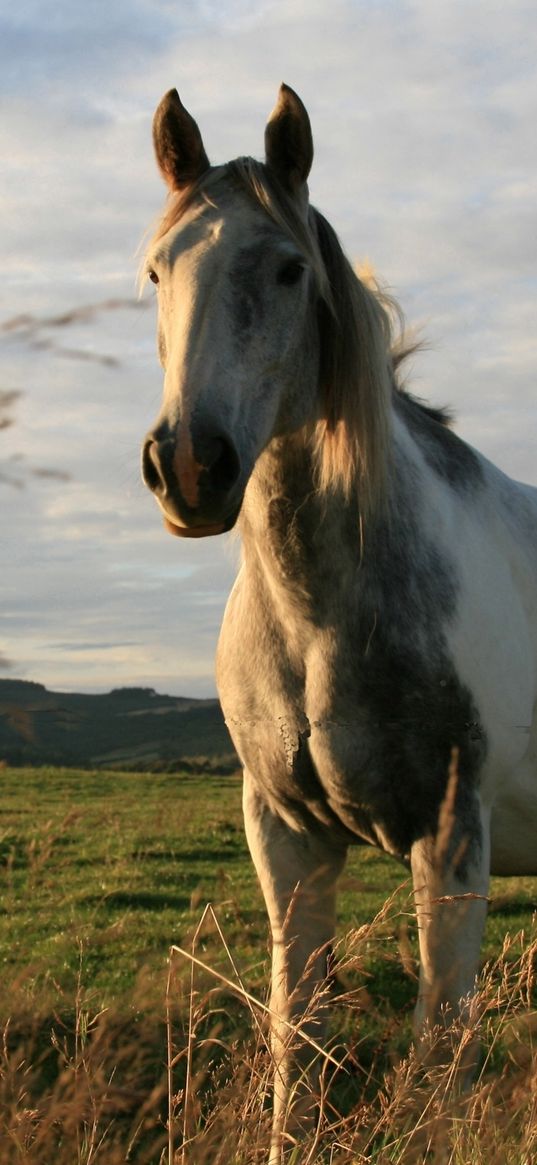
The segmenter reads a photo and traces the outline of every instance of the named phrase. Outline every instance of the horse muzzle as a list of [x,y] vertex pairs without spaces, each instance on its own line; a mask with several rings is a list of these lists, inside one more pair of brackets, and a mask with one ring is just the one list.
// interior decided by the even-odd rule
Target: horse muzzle
[[172,534],[182,537],[201,537],[219,534],[231,529],[236,522],[242,501],[243,490],[240,485],[241,471],[240,460],[232,442],[221,432],[198,432],[193,439],[185,427],[180,427],[174,435],[166,423],[147,435],[142,452],[142,474],[144,482],[154,495],[163,513],[165,527]]

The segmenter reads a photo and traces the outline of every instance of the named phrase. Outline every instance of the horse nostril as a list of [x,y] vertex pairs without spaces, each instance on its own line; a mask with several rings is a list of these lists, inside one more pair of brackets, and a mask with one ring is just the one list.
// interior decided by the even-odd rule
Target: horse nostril
[[230,490],[237,480],[240,472],[240,464],[238,456],[233,446],[224,438],[219,437],[212,440],[210,456],[205,466],[213,489],[226,492]]
[[158,446],[156,441],[151,436],[145,440],[142,452],[142,474],[144,482],[152,492],[156,492],[163,484],[162,478],[159,471],[158,456]]

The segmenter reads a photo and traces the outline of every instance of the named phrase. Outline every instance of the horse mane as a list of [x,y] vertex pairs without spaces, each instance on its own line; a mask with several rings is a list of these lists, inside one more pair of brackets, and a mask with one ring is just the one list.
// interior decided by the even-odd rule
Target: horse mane
[[357,488],[362,518],[385,504],[391,425],[391,400],[394,389],[403,392],[396,373],[404,359],[420,346],[405,337],[402,313],[396,301],[385,293],[368,270],[360,278],[345,255],[335,231],[319,211],[310,206],[307,218],[265,165],[247,156],[210,170],[185,191],[174,194],[153,238],[155,243],[177,224],[188,208],[200,197],[210,204],[222,178],[230,179],[246,192],[297,245],[313,270],[318,298],[318,321],[320,344],[320,416],[314,419],[307,435],[314,454],[317,484],[321,492],[341,490],[348,496]]
[[331,292],[331,301],[320,298],[319,325],[321,359],[320,384],[323,415],[317,425],[316,442],[319,484],[322,489],[342,488],[348,496],[354,484],[358,483],[362,515],[375,508],[384,498],[390,437],[391,399],[394,371],[392,356],[392,328],[390,316],[379,294],[358,277],[344,253],[334,230],[320,212],[311,207],[310,219],[317,236]]

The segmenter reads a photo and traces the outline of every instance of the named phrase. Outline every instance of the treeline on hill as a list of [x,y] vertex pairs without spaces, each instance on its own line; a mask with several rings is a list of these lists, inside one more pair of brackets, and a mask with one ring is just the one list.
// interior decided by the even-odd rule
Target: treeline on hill
[[151,688],[121,688],[99,695],[51,692],[43,684],[13,679],[0,679],[0,760],[11,765],[42,765],[170,771],[178,769],[195,772],[203,770],[233,771],[238,764],[218,701],[161,695]]

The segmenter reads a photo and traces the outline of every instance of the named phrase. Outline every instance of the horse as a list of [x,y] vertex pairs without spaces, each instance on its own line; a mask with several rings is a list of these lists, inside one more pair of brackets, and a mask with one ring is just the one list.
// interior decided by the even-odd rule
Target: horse
[[392,314],[381,290],[356,274],[326,218],[309,204],[307,182],[313,157],[311,125],[305,107],[291,88],[283,84],[265,130],[265,162],[246,157],[211,167],[196,123],[173,89],[164,96],[153,119],[156,160],[170,191],[167,207],[147,251],[145,273],[158,289],[158,350],[165,374],[162,409],[142,448],[143,478],[159,505],[167,532],[180,538],[216,536],[239,524],[243,558],[223,619],[215,666],[221,706],[244,771],[244,817],[247,840],[264,896],[272,934],[272,1049],[275,1067],[271,1165],[276,1165],[313,1117],[319,1058],[312,1059],[311,1039],[322,1042],[325,1019],[310,1004],[325,977],[335,926],[336,886],[350,845],[367,842],[398,857],[411,868],[419,930],[420,969],[416,1030],[470,1014],[491,875],[537,875],[537,489],[511,480],[453,432],[447,412],[426,406],[402,387]]

